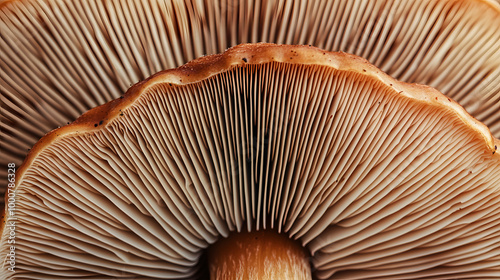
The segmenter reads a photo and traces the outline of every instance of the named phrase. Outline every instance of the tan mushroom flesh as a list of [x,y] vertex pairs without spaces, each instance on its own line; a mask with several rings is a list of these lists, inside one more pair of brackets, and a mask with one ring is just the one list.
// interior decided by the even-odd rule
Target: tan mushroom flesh
[[[492,137],[487,127],[474,119],[457,103],[430,87],[399,82],[362,59],[348,54],[327,52],[313,47],[254,44],[235,47],[220,55],[203,57],[176,69],[162,72],[134,86],[121,98],[91,110],[72,123],[48,134],[36,144],[17,173],[16,188],[9,189],[15,200],[15,210],[7,215],[0,245],[5,276],[9,279],[176,279],[197,277],[202,270],[204,251],[217,245],[219,241],[235,233],[234,244],[238,244],[238,232],[278,232],[283,244],[298,244],[307,251],[295,250],[300,271],[311,271],[317,279],[490,279],[500,274],[500,156],[497,151],[500,141]],[[224,263],[224,250],[212,250],[209,262]],[[230,273],[211,263],[212,275]],[[7,271],[13,250],[15,273]],[[311,264],[311,270],[303,270],[303,262]],[[11,235],[15,240],[14,251],[10,246]],[[13,229],[9,218],[17,218]]]

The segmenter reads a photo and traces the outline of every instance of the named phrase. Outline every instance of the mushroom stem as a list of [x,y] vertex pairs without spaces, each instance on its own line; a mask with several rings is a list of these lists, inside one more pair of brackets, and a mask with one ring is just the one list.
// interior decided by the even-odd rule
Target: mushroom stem
[[308,255],[303,247],[297,242],[284,235],[271,230],[264,230],[264,231],[233,233],[227,238],[221,239],[211,246],[208,251],[210,279],[307,279],[312,279]]

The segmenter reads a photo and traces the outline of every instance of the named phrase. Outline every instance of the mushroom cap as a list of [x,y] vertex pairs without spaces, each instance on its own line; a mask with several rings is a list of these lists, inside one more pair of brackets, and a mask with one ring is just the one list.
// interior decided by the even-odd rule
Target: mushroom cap
[[[159,71],[176,67],[199,56],[222,52],[228,47],[247,42],[267,42],[293,44],[310,44],[324,49],[345,51],[364,57],[387,73],[400,80],[425,84],[435,87],[460,103],[473,115],[488,126],[496,137],[500,137],[500,29],[500,5],[492,1],[478,0],[358,1],[138,1],[27,0],[23,1],[3,1],[0,5],[0,21],[2,32],[0,39],[1,103],[0,120],[0,166],[12,162],[19,165],[32,145],[47,132],[74,120],[85,111],[118,97],[133,84]],[[7,175],[4,167],[0,172],[0,192],[4,191]]]
[[[431,87],[399,82],[357,56],[323,51],[315,47],[250,44],[231,48],[223,54],[202,57],[176,69],[161,72],[131,87],[123,97],[91,110],[71,124],[50,132],[34,146],[16,175],[16,275],[24,279],[81,279],[134,277],[172,279],[195,277],[203,250],[232,231],[274,229],[298,241],[310,251],[317,279],[406,279],[425,278],[484,279],[500,273],[500,155],[497,151],[500,141],[492,136],[487,127],[470,116],[460,105]],[[5,227],[0,244],[0,257],[8,261],[10,229]]]

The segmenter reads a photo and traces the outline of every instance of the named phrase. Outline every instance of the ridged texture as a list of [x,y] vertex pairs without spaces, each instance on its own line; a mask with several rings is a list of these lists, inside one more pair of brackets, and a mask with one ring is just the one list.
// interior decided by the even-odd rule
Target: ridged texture
[[[246,42],[268,42],[292,44],[309,44],[328,50],[340,50],[364,57],[391,75],[401,80],[431,85],[461,103],[469,112],[489,126],[495,136],[500,138],[500,28],[500,6],[494,2],[470,0],[450,1],[425,0],[415,1],[140,1],[80,1],[74,0],[28,1],[5,1],[0,10],[0,68],[1,74],[0,151],[0,165],[5,167],[8,162],[21,163],[28,149],[48,131],[72,121],[86,110],[120,96],[128,87],[158,71],[175,67],[202,55],[223,52],[227,47]],[[0,193],[6,184],[6,168],[0,168]]]
[[[24,174],[17,189],[16,274],[8,279],[128,279],[177,279],[195,277],[203,249],[231,231],[272,227],[301,242],[312,254],[313,271],[318,279],[483,279],[498,277],[500,271],[500,163],[478,136],[450,110],[416,101],[402,95],[390,86],[363,74],[321,66],[271,62],[267,64],[238,66],[199,82],[183,86],[160,84],[148,89],[123,114],[96,131],[62,137],[43,149]],[[2,235],[1,260],[8,253],[7,230]]]

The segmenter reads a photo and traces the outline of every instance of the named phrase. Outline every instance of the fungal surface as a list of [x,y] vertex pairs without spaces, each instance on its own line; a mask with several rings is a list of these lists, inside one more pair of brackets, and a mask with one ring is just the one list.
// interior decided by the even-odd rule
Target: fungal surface
[[[318,279],[439,279],[492,279],[500,274],[500,156],[497,150],[500,142],[491,136],[487,127],[475,120],[457,103],[429,87],[398,82],[360,58],[342,53],[332,53],[311,47],[257,44],[237,46],[220,55],[204,57],[178,68],[160,73],[132,87],[124,97],[89,111],[72,124],[51,132],[35,145],[18,173],[16,189],[16,273],[5,275],[10,279],[179,279],[196,277],[201,268],[200,258],[207,247],[233,232],[273,229],[299,242],[311,255],[312,271]],[[5,226],[0,245],[0,257],[8,268],[10,230]]]

